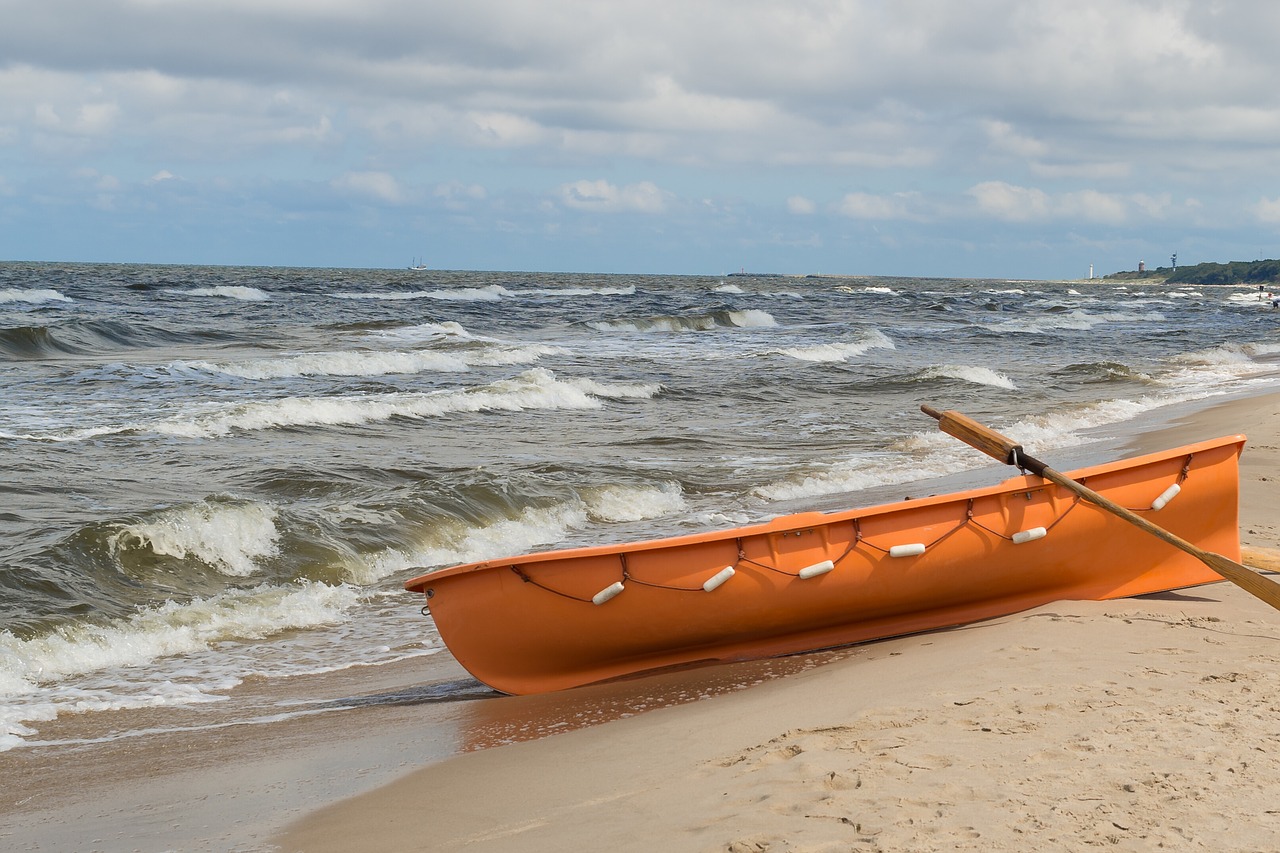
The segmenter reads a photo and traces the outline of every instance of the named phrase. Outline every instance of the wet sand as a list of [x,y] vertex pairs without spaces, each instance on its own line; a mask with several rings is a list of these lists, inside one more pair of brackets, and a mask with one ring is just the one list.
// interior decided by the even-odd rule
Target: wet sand
[[[660,849],[741,851],[1078,849],[1096,844],[1121,849],[1274,849],[1280,846],[1278,711],[1280,615],[1228,583],[1105,604],[1066,602],[965,628],[869,644],[840,652],[673,673],[538,697],[498,697],[472,681],[447,656],[325,675],[287,692],[315,696],[315,714],[274,722],[272,685],[249,684],[237,690],[260,690],[264,715],[253,725],[198,727],[204,710],[191,710],[192,730],[73,746],[22,749],[0,754],[0,845],[9,850],[228,850],[247,851]],[[1242,467],[1242,539],[1259,561],[1272,560],[1280,544],[1280,394],[1228,403],[1144,436],[1132,451],[1242,431],[1251,436]]]

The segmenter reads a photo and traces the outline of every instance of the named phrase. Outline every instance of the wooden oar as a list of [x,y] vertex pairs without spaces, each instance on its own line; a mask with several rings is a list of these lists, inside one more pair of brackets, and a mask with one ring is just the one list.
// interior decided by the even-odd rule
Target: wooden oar
[[1218,574],[1280,611],[1280,584],[1221,555],[1201,549],[1101,495],[1023,452],[1022,447],[1001,434],[956,411],[940,412],[925,404],[920,410],[938,420],[941,430],[1004,463],[1016,466],[1070,490],[1084,499],[1197,558]]

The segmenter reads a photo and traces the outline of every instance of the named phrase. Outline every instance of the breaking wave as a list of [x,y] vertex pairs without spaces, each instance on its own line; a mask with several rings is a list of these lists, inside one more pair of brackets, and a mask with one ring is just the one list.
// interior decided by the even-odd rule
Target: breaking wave
[[164,292],[175,295],[205,297],[216,297],[227,298],[244,301],[265,301],[271,298],[265,291],[254,287],[244,286],[221,285],[221,286],[178,289],[179,288],[167,288]]
[[19,303],[38,304],[50,302],[72,302],[73,300],[54,289],[19,289],[9,288],[0,290],[0,304],[7,303]]
[[857,341],[834,343],[779,349],[776,353],[806,362],[825,363],[843,362],[863,355],[874,348],[893,349],[897,348],[892,340],[878,330],[873,330]]
[[588,327],[601,331],[644,332],[678,332],[707,331],[724,328],[764,328],[775,327],[779,324],[769,312],[753,309],[746,310],[720,311],[704,314],[677,316],[658,316],[645,318],[593,321],[586,323]]

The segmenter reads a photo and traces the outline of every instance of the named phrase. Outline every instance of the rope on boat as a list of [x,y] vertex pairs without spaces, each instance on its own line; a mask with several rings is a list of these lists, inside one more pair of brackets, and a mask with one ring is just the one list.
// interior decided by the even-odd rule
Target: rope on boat
[[[1048,525],[1008,534],[1002,533],[978,521],[974,516],[974,499],[968,499],[964,517],[957,525],[928,543],[907,543],[884,548],[865,539],[858,518],[851,519],[854,536],[847,548],[836,558],[822,561],[793,572],[746,557],[741,536],[736,539],[738,554],[736,563],[723,567],[700,586],[681,586],[648,581],[637,578],[630,573],[625,551],[618,553],[621,570],[621,580],[613,582],[589,598],[558,590],[534,579],[514,563],[508,568],[524,582],[561,597],[580,602],[602,605],[623,592],[628,582],[652,588],[684,592],[711,592],[732,578],[742,564],[794,578],[805,580],[831,572],[862,543],[872,550],[893,558],[920,556],[969,525],[1016,545],[1042,539],[1069,515],[1083,500],[1077,493],[1067,508]],[[1193,454],[1188,454],[1175,482],[1168,487],[1148,507],[1131,510],[1135,512],[1159,511],[1181,492],[1181,484],[1189,478]],[[1038,488],[1027,491],[1028,496],[1042,490]]]

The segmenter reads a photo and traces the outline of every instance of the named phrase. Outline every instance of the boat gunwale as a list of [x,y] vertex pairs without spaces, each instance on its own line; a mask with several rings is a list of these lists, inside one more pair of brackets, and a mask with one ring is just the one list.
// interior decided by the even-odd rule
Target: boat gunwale
[[[1020,474],[993,485],[862,507],[829,511],[809,511],[779,516],[767,521],[741,527],[714,530],[632,542],[550,550],[502,557],[454,565],[429,571],[405,582],[404,589],[421,593],[431,584],[444,578],[535,563],[662,550],[734,539],[804,530],[877,515],[906,512],[956,502],[1044,488],[1053,483],[1033,474]],[[1245,434],[1232,434],[1075,469],[1065,472],[1070,478],[1081,480],[1138,467],[1233,444],[1242,445],[1247,441]]]

